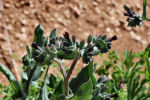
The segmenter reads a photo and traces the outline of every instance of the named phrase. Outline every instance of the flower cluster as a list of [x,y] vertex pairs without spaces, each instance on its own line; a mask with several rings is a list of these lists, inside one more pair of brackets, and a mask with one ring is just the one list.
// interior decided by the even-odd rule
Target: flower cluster
[[142,24],[142,16],[139,14],[137,14],[131,10],[126,6],[124,6],[124,7],[126,11],[124,14],[124,15],[129,17],[127,19],[128,23],[128,27],[129,26],[135,27],[136,25],[141,26]]
[[82,60],[85,64],[86,63],[90,62],[91,58],[91,56],[94,56],[100,53],[104,53],[108,52],[109,49],[111,49],[111,42],[118,39],[116,38],[118,37],[114,36],[111,38],[107,38],[107,35],[92,36],[90,35],[87,40],[87,43],[85,43],[81,51]]
[[[65,32],[62,37],[58,37],[56,31],[56,29],[55,29],[51,32],[50,36],[47,37],[47,39],[43,40],[43,46],[40,46],[35,40],[32,44],[32,52],[35,60],[41,64],[45,63],[46,59],[48,60],[53,58],[54,57],[58,58],[59,59],[65,59],[70,60],[74,59],[75,55],[76,57],[77,53],[79,53],[81,58],[82,58],[83,63],[84,63],[88,64],[91,60],[92,56],[94,56],[100,53],[104,53],[108,52],[109,49],[111,49],[111,42],[118,39],[116,38],[118,37],[114,36],[111,38],[107,38],[107,35],[103,35],[93,36],[89,35],[86,42],[83,40],[80,42],[77,41],[75,36],[71,36],[73,37],[71,39],[68,32]],[[50,56],[53,55],[53,57]]]

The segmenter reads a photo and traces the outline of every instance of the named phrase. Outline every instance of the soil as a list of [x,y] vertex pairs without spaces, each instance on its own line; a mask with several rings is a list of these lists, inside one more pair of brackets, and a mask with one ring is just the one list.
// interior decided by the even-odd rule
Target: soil
[[[5,65],[10,69],[12,69],[12,64],[11,59],[15,59],[19,70],[21,67],[21,57],[26,54],[25,45],[29,45],[32,43],[34,30],[37,25],[40,24],[44,27],[46,36],[50,33],[53,28],[56,28],[59,35],[63,35],[64,32],[69,32],[72,37],[73,33],[79,41],[86,38],[90,34],[95,35],[102,34],[106,34],[110,37],[117,34],[118,40],[113,42],[112,47],[113,50],[117,50],[120,54],[124,50],[131,50],[135,52],[139,51],[144,50],[147,45],[150,44],[150,22],[144,21],[141,27],[138,26],[133,28],[127,26],[126,18],[123,14],[124,12],[123,5],[127,5],[133,9],[136,12],[142,13],[142,0],[85,0],[1,0],[3,1],[5,20],[6,18],[6,23],[12,50],[14,55],[10,55],[9,50],[7,44],[6,37],[4,32],[4,28],[2,26],[2,15],[0,15],[0,62]],[[0,83],[8,85],[9,83],[5,77],[1,72],[0,74]],[[148,0],[148,7],[147,12],[150,12],[150,3]],[[147,13],[149,17],[150,19],[150,13]],[[99,62],[99,58],[95,61]],[[78,67],[75,69],[77,70],[80,68]],[[82,65],[79,62],[78,65]],[[77,72],[75,70],[74,74]]]

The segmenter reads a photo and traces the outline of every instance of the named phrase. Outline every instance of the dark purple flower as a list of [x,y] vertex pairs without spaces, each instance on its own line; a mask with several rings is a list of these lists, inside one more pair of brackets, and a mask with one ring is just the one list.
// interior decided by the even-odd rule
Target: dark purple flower
[[134,17],[136,16],[135,12],[131,11],[129,12],[124,12],[124,14],[125,16]]
[[119,88],[122,88],[123,86],[124,80],[121,79],[121,81],[119,85]]
[[101,37],[104,41],[107,37],[107,35],[102,35]]
[[108,42],[107,45],[108,49],[111,49],[111,42]]
[[113,98],[118,98],[119,97],[118,93],[114,93],[116,94],[111,94],[110,97]]
[[117,40],[117,36],[116,35],[112,37],[111,40],[111,41],[116,40]]
[[125,17],[126,16],[129,16],[129,13],[128,12],[124,12]]
[[92,45],[89,49],[88,47],[88,51],[90,52],[93,51],[93,47]]
[[64,35],[63,33],[63,35],[65,39],[69,40],[69,33],[67,32],[66,31]]
[[127,20],[128,22],[128,26],[136,27],[135,26],[137,25],[141,26],[142,24],[142,17],[138,14],[137,14],[134,12],[130,10],[131,11],[127,11],[123,14],[126,16],[128,16]]
[[31,46],[36,49],[38,49],[38,44],[35,42],[33,42]]

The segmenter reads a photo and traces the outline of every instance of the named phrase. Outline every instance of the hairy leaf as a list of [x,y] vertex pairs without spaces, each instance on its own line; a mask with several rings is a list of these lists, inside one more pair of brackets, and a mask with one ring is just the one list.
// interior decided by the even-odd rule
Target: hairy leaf
[[53,29],[50,35],[50,38],[56,38],[57,34],[56,29]]
[[81,70],[82,71],[78,73],[77,77],[73,78],[70,82],[69,85],[73,93],[75,93],[81,85],[85,83],[86,82],[91,78],[91,80],[93,84],[94,88],[95,86],[97,83],[96,84],[96,79],[94,75],[92,74],[94,73],[93,66],[93,62],[90,62],[88,66],[85,67]]
[[79,88],[72,99],[70,100],[89,100],[92,95],[92,91],[93,89],[92,85],[92,81],[90,80],[80,86]]
[[[22,88],[19,83],[9,69],[6,68],[8,67],[6,67],[0,63],[0,71],[6,76],[9,81],[11,86],[16,93],[17,95],[18,93],[18,96],[22,96],[22,97],[26,98],[26,97],[25,93],[24,93]],[[20,93],[22,95],[19,95]]]

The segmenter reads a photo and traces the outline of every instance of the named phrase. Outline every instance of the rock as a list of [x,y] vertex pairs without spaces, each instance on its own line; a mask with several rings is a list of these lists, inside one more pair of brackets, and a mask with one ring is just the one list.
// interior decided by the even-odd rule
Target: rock
[[130,34],[132,38],[138,41],[141,41],[141,37],[137,35],[132,31],[131,30]]
[[98,6],[98,2],[94,1],[92,2],[93,6]]
[[103,1],[101,0],[95,0],[96,2],[101,3]]
[[26,10],[23,10],[23,13],[26,15],[30,14],[30,11]]
[[13,30],[12,24],[11,26],[10,23],[7,27],[8,30]]
[[64,3],[64,0],[56,0],[56,3],[60,4]]
[[112,31],[111,30],[108,26],[106,29],[106,33],[107,31],[108,33]]
[[141,36],[137,35],[132,31],[131,30],[130,34],[132,38],[139,42],[143,45],[147,45],[147,41],[141,38]]
[[8,3],[4,3],[4,8],[10,8],[12,6]]
[[70,11],[69,10],[65,10],[64,12],[64,16],[69,19],[70,17]]
[[27,24],[27,20],[24,18],[21,19],[21,24],[24,25],[26,25]]
[[22,33],[25,33],[26,32],[26,28],[24,27],[22,27],[21,30]]
[[115,28],[115,31],[119,33],[120,31],[120,29],[119,28]]
[[98,7],[94,7],[96,8],[94,9],[97,14],[100,14],[100,9]]
[[15,33],[15,38],[18,39],[23,40],[21,41],[26,41],[27,39],[27,38],[26,34],[17,33],[16,35]]
[[0,41],[6,41],[4,34],[0,33]]

